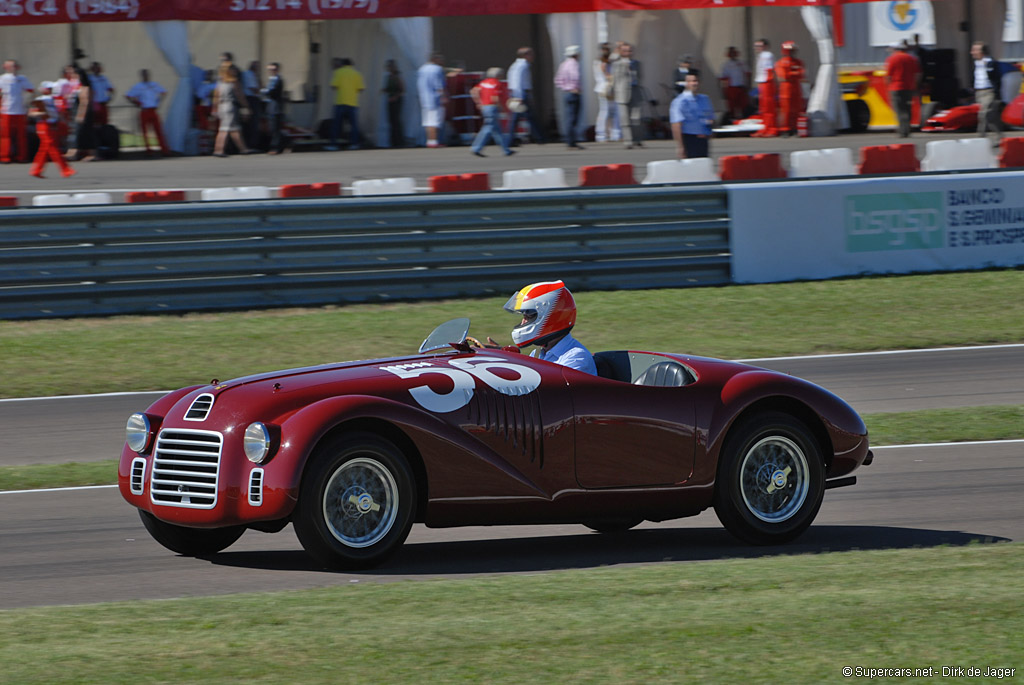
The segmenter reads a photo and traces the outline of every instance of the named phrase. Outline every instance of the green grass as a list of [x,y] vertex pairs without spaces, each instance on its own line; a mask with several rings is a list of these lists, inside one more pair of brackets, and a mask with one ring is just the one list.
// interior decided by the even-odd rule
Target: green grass
[[971,545],[963,547],[843,552],[450,580],[350,585],[320,590],[0,611],[0,656],[6,683],[177,683],[476,682],[503,683],[615,682],[817,683],[843,681],[842,668],[977,666],[1015,667],[1018,679],[1024,666],[1024,622],[1019,593],[1024,544]]
[[[578,336],[592,351],[627,348],[671,351],[730,358],[1024,342],[1024,269],[694,289],[578,293]],[[464,315],[473,318],[472,334],[506,340],[515,319],[501,309],[506,297],[455,301],[358,305],[334,308],[172,316],[0,322],[0,397],[14,397],[166,389],[269,370],[336,361],[390,356],[414,351],[432,327],[447,319]]]
[[[1024,406],[990,406],[864,415],[872,446],[982,440],[1024,439]],[[94,462],[0,467],[0,491],[112,484],[117,482],[117,460]]]

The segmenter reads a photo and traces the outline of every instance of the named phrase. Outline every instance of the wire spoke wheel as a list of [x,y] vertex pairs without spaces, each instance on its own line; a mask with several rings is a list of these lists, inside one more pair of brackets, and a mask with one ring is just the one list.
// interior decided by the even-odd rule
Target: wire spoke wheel
[[331,477],[324,492],[323,503],[323,515],[330,532],[341,543],[354,548],[364,548],[379,542],[391,529],[397,517],[399,502],[398,487],[392,474],[378,460],[362,457],[346,462],[339,467]]
[[770,523],[785,521],[797,513],[806,499],[809,490],[807,458],[798,445],[788,438],[781,436],[771,436],[756,443],[745,455],[740,467],[740,491],[744,502],[751,513],[760,520]]
[[720,453],[713,505],[717,515],[729,532],[745,542],[762,545],[788,542],[803,533],[816,517],[823,498],[825,465],[821,447],[808,426],[791,415],[775,411],[769,411],[743,418],[731,429]]

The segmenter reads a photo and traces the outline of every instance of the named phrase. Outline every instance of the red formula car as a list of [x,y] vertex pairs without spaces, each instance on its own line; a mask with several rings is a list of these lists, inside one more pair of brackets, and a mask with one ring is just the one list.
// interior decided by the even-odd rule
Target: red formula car
[[791,376],[742,364],[677,354],[619,351],[597,353],[598,377],[521,354],[515,349],[476,348],[467,343],[468,318],[442,324],[424,342],[419,355],[294,369],[179,389],[130,417],[119,469],[119,488],[157,542],[183,555],[205,556],[227,548],[248,528],[276,532],[291,521],[304,548],[327,567],[351,569],[377,564],[402,545],[414,521],[435,527],[493,524],[581,523],[597,531],[625,530],[645,520],[660,521],[695,515],[712,505],[728,531],[753,544],[783,543],[801,534],[814,520],[826,489],[856,482],[849,474],[872,459],[864,423],[845,402],[822,388]]

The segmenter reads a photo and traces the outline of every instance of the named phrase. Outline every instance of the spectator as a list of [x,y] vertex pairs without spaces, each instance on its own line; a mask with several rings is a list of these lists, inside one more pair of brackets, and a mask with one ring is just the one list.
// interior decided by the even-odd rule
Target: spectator
[[402,122],[402,112],[405,88],[403,80],[394,59],[388,59],[385,64],[386,73],[384,86],[382,90],[387,100],[387,109],[390,134],[390,144],[392,148],[399,148],[404,146],[404,130]]
[[20,66],[16,60],[9,59],[4,62],[4,74],[0,76],[0,163],[11,163],[11,144],[15,141],[17,149],[17,162],[29,162],[29,155],[27,133],[27,111],[25,94],[34,92],[33,85],[25,76],[18,74]]
[[754,45],[757,57],[755,72],[755,83],[757,91],[759,112],[761,116],[763,127],[760,131],[753,133],[751,137],[774,137],[778,135],[776,125],[777,95],[775,77],[775,63],[774,56],[769,49],[771,43],[763,38],[756,41]]
[[77,106],[78,91],[80,84],[74,65],[67,65],[62,70],[60,78],[54,82],[51,93],[59,113],[59,122],[54,128],[56,132],[55,139],[60,149],[67,149],[66,141],[69,135],[70,125],[73,121]]
[[77,66],[73,66],[78,84],[74,108],[68,111],[74,123],[75,139],[75,145],[70,147],[67,153],[67,157],[72,160],[92,161],[96,160],[96,149],[97,145],[94,124],[94,110],[92,104],[92,94],[91,81],[85,70]]
[[683,93],[686,89],[685,80],[687,75],[693,68],[693,58],[688,54],[679,56],[677,63],[677,67],[673,70],[672,81],[677,95]]
[[286,150],[287,138],[283,133],[284,121],[284,110],[285,100],[283,79],[280,75],[280,64],[275,61],[267,65],[268,76],[267,85],[261,91],[264,105],[263,109],[267,120],[271,138],[268,154],[274,155]]
[[166,95],[166,91],[159,83],[150,80],[148,69],[142,69],[140,73],[141,81],[133,86],[125,95],[132,104],[140,108],[140,128],[147,157],[152,155],[146,129],[151,129],[157,138],[162,156],[169,156],[171,152],[166,143],[164,136],[158,111],[159,106]]
[[210,121],[212,110],[212,100],[216,87],[214,72],[208,69],[204,74],[202,79],[195,91],[196,96],[198,99],[196,106],[196,119],[198,128],[204,131],[211,130]]
[[50,82],[43,82],[40,86],[41,95],[33,101],[27,115],[35,121],[35,128],[39,141],[39,148],[30,170],[31,175],[40,178],[45,178],[42,173],[46,163],[52,160],[61,170],[62,176],[69,177],[76,173],[66,162],[57,145],[54,136],[54,129],[60,119],[56,104],[51,94],[54,84]]
[[472,143],[472,153],[477,156],[484,157],[482,149],[492,137],[502,148],[506,156],[513,154],[508,142],[508,137],[502,136],[499,118],[502,111],[506,109],[508,94],[506,86],[501,80],[504,74],[502,68],[494,67],[487,70],[486,74],[487,78],[471,89],[471,95],[475,103],[482,113],[483,125]]
[[980,108],[979,113],[977,133],[980,137],[984,137],[991,131],[994,135],[994,139],[997,143],[1002,134],[1000,121],[1001,105],[1001,69],[999,63],[991,58],[988,46],[981,42],[974,42],[971,48],[971,54],[974,66],[974,83],[975,99]]
[[709,157],[709,145],[714,119],[714,112],[710,99],[707,95],[699,93],[699,73],[695,70],[691,70],[687,73],[685,82],[686,90],[674,98],[670,105],[670,124],[677,151],[677,159]]
[[510,135],[515,139],[518,123],[521,118],[525,117],[529,125],[531,138],[535,142],[543,144],[545,139],[536,117],[536,104],[533,96],[531,66],[535,55],[530,47],[522,47],[517,52],[517,58],[508,69],[508,86],[511,98],[519,102],[513,110],[512,118],[510,124]]
[[331,131],[330,144],[324,149],[331,150],[338,150],[338,140],[343,121],[347,119],[349,130],[349,150],[356,150],[360,148],[361,139],[358,121],[358,115],[359,95],[365,87],[362,75],[353,67],[350,59],[334,59],[335,68],[330,87],[335,90],[335,105]]
[[261,95],[262,85],[260,74],[260,61],[252,60],[249,65],[248,69],[241,74],[241,83],[251,115],[243,121],[243,134],[247,144],[251,148],[261,148],[261,134],[260,123],[263,115]]
[[439,147],[438,134],[444,125],[444,112],[447,102],[446,81],[444,71],[442,67],[443,57],[440,53],[434,53],[429,61],[420,67],[417,74],[417,89],[421,107],[421,120],[426,132],[426,144],[429,149]]
[[641,63],[632,57],[633,46],[628,43],[623,43],[620,48],[620,58],[614,62],[612,67],[614,96],[619,112],[621,122],[628,122],[629,137],[625,148],[643,147],[642,139],[641,112],[643,101]]
[[[599,49],[601,54],[600,58],[594,61],[593,68],[595,83],[594,89],[598,103],[598,112],[595,124],[595,142],[604,142],[610,138],[613,142],[621,140],[622,134],[618,116],[618,110],[614,102],[614,93],[611,70],[612,60],[610,43],[605,42],[600,44]],[[609,118],[611,128],[609,132]]]
[[731,121],[741,120],[745,115],[745,111],[748,104],[749,72],[744,64],[739,60],[740,52],[735,46],[730,46],[726,52],[726,61],[722,67],[720,81],[723,97],[726,102],[727,109],[726,114]]
[[778,125],[784,135],[788,136],[797,134],[797,122],[799,115],[804,109],[802,85],[805,78],[805,71],[803,63],[797,56],[798,48],[795,42],[791,41],[782,42],[783,58],[779,60],[775,67],[779,90],[780,117]]
[[563,92],[566,141],[569,149],[584,149],[578,143],[576,137],[576,130],[579,118],[581,102],[581,76],[579,62],[580,47],[576,45],[570,45],[565,50],[565,58],[559,66],[554,79],[555,86]]
[[109,124],[109,112],[108,105],[115,91],[109,80],[103,73],[102,65],[95,61],[91,64],[89,77],[91,92],[91,98],[93,105],[94,119],[93,123],[97,127]]
[[241,74],[237,67],[229,61],[222,61],[219,73],[219,79],[214,92],[212,105],[218,116],[219,124],[214,146],[214,156],[223,158],[228,156],[224,150],[229,136],[242,154],[250,154],[251,150],[247,148],[241,133],[242,119],[251,115],[246,97],[240,82]]
[[897,42],[890,45],[890,55],[887,59],[884,66],[886,73],[885,78],[897,116],[899,137],[909,137],[911,132],[911,116],[913,99],[920,84],[921,74],[921,67],[917,58],[908,53],[908,47],[905,42]]

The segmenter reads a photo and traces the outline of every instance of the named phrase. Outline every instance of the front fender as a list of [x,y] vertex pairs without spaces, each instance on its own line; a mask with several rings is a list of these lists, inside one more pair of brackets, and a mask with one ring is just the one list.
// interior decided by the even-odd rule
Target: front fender
[[403,432],[415,448],[421,461],[426,474],[428,499],[473,496],[545,496],[542,491],[498,454],[459,428],[445,422],[435,415],[396,401],[374,396],[347,395],[323,400],[302,408],[281,424],[281,443],[277,452],[265,468],[265,488],[278,492],[290,501],[286,515],[297,500],[303,473],[312,454],[326,436],[350,423],[369,419],[387,422]]
[[775,399],[779,402],[798,403],[808,416],[814,416],[820,424],[811,428],[824,430],[831,445],[832,456],[865,450],[867,429],[859,415],[843,400],[824,388],[805,380],[762,369],[755,369],[733,375],[722,387],[719,402],[709,423],[708,452],[712,463],[716,465],[726,435],[739,416],[755,404]]

